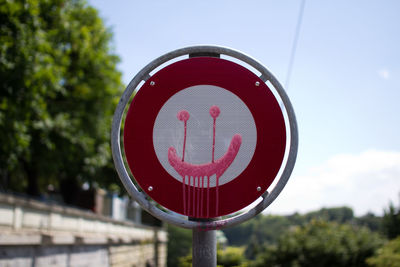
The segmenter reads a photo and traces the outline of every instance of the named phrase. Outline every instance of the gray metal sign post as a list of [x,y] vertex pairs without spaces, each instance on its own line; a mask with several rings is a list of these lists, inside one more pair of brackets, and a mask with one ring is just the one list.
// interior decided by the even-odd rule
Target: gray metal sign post
[[217,257],[216,253],[217,249],[216,230],[202,231],[198,229],[193,229],[193,242],[192,263],[194,267],[199,267],[216,266],[217,262]]
[[[193,46],[176,50],[166,54],[156,59],[143,68],[131,81],[122,95],[115,112],[112,124],[111,139],[112,151],[115,167],[122,182],[127,191],[133,199],[139,203],[144,209],[155,217],[161,220],[176,226],[193,230],[193,266],[197,267],[202,266],[216,266],[216,229],[221,229],[239,224],[254,217],[261,212],[273,202],[283,189],[291,175],[296,159],[298,147],[298,133],[296,120],[293,108],[283,88],[276,78],[261,64],[252,58],[238,51],[223,47],[217,46]],[[162,65],[165,66],[177,59],[185,56],[190,57],[209,56],[207,57],[223,56],[228,60],[232,59],[235,62],[241,62],[245,65],[255,69],[259,78],[274,90],[274,95],[279,98],[280,105],[286,122],[288,146],[287,147],[279,176],[275,178],[276,183],[267,190],[261,195],[261,199],[253,208],[245,209],[241,212],[213,220],[191,220],[191,218],[161,209],[151,201],[145,190],[131,180],[135,178],[129,175],[123,159],[121,140],[121,123],[126,112],[127,106],[134,92],[139,89],[141,83],[145,82],[152,77],[152,72]]]

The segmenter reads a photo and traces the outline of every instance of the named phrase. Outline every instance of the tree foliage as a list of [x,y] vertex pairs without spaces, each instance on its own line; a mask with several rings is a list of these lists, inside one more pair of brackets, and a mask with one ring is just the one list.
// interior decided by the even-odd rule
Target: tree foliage
[[378,234],[372,233],[369,229],[361,227],[355,227],[348,224],[339,224],[335,222],[328,222],[315,220],[304,226],[299,227],[285,234],[281,237],[276,245],[268,247],[265,252],[260,255],[254,266],[333,266],[337,267],[344,266],[367,266],[365,260],[372,255],[382,242]]
[[[261,214],[241,225],[222,230],[228,239],[228,245],[241,248],[229,250],[218,250],[218,264],[222,266],[366,266],[365,260],[369,257],[384,243],[380,235],[381,231],[382,218],[370,213],[360,217],[354,217],[353,211],[347,207],[337,207],[335,208],[325,208],[304,214],[295,213],[289,216],[265,215]],[[191,253],[179,259],[179,266],[191,266]],[[226,257],[222,255],[230,255]]]
[[349,222],[354,219],[354,214],[352,209],[348,207],[335,207],[333,208],[323,208],[317,211],[308,213],[304,216],[306,222],[310,222],[310,221],[315,219],[328,221],[341,223],[345,223]]
[[119,58],[113,54],[110,45],[112,34],[104,25],[96,10],[88,5],[82,0],[0,0],[0,150],[0,185],[3,190],[24,191],[32,195],[39,195],[48,184],[62,187],[67,191],[75,189],[85,182],[109,185],[115,177],[112,167],[109,144],[109,135],[112,114],[122,85],[120,72],[115,68]]
[[244,248],[240,247],[232,247],[230,246],[224,249],[219,249],[217,252],[217,264],[218,266],[229,267],[238,267],[243,266],[241,267],[247,266],[247,261],[245,257],[244,256]]
[[381,233],[383,231],[382,228],[382,221],[383,221],[382,217],[374,215],[373,213],[369,212],[363,216],[355,218],[355,222],[357,225],[364,226],[368,228],[372,231]]
[[[315,219],[319,220],[332,221],[340,223],[346,223],[355,221],[354,215],[352,209],[348,207],[336,207],[332,208],[325,208],[304,214],[295,213],[289,216],[265,215],[261,214],[249,221],[237,226],[223,230],[229,241],[229,245],[240,246],[247,245],[247,248],[245,252],[247,258],[253,259],[261,248],[266,245],[276,244],[280,236],[292,227],[305,225]],[[360,223],[367,224],[367,220],[360,220]],[[373,222],[369,222],[372,226],[376,226]],[[380,219],[376,218],[376,222]]]
[[400,207],[395,207],[391,202],[387,210],[385,210],[383,218],[383,230],[385,234],[389,239],[393,239],[399,236],[400,234]]
[[367,261],[368,265],[378,267],[400,267],[400,237],[397,237],[386,244],[375,253],[375,255],[367,259]]
[[[167,266],[173,267],[178,266],[181,258],[186,256],[190,254],[191,255],[192,241],[192,232],[189,230],[174,226],[168,224],[167,229],[168,233],[167,256]],[[190,257],[190,263],[191,261],[191,256]]]
[[293,224],[287,217],[274,215],[263,215],[261,214],[250,220],[240,225],[231,228],[225,229],[223,231],[228,239],[230,245],[237,246],[248,245],[246,244],[253,243],[261,244],[264,243],[272,243],[276,242],[277,238]]

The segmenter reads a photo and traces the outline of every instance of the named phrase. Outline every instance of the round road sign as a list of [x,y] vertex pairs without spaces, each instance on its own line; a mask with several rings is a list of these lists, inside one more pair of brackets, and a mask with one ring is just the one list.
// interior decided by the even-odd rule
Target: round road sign
[[128,164],[137,183],[145,193],[162,206],[177,213],[196,218],[206,218],[217,217],[233,213],[249,205],[262,196],[277,176],[284,159],[287,131],[284,116],[276,97],[264,81],[248,69],[232,61],[210,56],[203,56],[180,60],[156,71],[138,90],[129,107],[124,126],[124,148]]

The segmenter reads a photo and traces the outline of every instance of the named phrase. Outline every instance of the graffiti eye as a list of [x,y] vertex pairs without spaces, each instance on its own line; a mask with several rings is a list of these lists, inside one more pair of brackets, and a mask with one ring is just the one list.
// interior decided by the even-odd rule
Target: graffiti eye
[[189,111],[183,110],[182,110],[178,112],[177,116],[178,120],[186,122],[190,117],[189,113],[187,112]]
[[219,107],[214,105],[214,106],[211,107],[209,113],[210,111],[211,118],[212,116],[214,120],[215,119],[219,116],[220,112],[220,111]]

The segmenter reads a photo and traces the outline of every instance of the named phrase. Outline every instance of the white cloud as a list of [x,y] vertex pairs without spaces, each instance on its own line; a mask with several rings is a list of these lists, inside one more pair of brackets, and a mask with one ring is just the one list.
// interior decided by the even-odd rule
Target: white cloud
[[369,150],[357,155],[349,154],[345,154],[337,155],[320,165],[308,170],[305,175],[298,176],[294,174],[281,194],[277,199],[266,211],[269,213],[292,213],[296,211],[305,212],[318,209],[322,207],[347,206],[352,207],[356,215],[363,215],[370,211],[379,215],[383,214],[383,209],[388,207],[389,201],[391,201],[398,206],[400,190],[400,152]]
[[382,69],[378,71],[378,75],[382,78],[386,80],[389,79],[390,75],[389,71],[386,69]]

